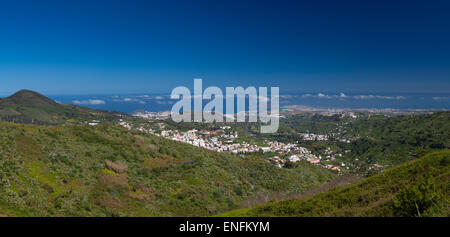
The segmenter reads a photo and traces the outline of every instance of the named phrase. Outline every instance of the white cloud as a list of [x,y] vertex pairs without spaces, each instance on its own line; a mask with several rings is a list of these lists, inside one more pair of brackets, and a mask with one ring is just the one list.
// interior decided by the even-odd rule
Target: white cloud
[[328,99],[333,98],[338,96],[332,96],[321,93],[316,94],[318,95],[306,94],[305,94],[300,97],[305,98],[309,97],[313,98],[317,98]]
[[292,95],[279,95],[279,98],[288,99],[294,98],[294,96]]
[[137,95],[132,97],[136,98],[140,98],[147,99],[152,98],[148,95]]
[[176,103],[173,101],[163,101],[159,100],[154,102],[161,105],[168,105]]
[[[125,97],[127,98],[119,99],[113,99],[114,102],[133,102],[141,104],[145,104],[148,103],[143,100],[133,98]],[[138,97],[141,98],[147,98],[144,96],[142,97]]]
[[321,93],[319,93],[316,95],[309,94],[305,94],[300,97],[304,98],[308,98],[308,97],[312,98],[331,99],[337,99],[335,98],[344,99],[348,98],[355,99],[380,99],[397,100],[406,99],[406,97],[402,96],[391,96],[371,95],[362,95],[348,96],[341,92],[339,95],[329,95]]
[[132,101],[136,102],[139,100],[131,98],[126,97],[128,98],[119,99],[115,99],[112,101],[119,102],[134,102]]
[[437,101],[442,100],[449,100],[450,98],[450,97],[432,97],[432,99]]
[[376,96],[372,95],[356,95],[358,96],[353,96],[354,99],[376,99]]
[[403,96],[388,96],[372,95],[356,95],[358,96],[353,96],[354,99],[383,99],[394,100],[398,100],[407,99]]
[[77,100],[71,101],[75,104],[92,105],[100,105],[105,104],[105,101],[103,100],[94,99],[91,99],[87,100]]

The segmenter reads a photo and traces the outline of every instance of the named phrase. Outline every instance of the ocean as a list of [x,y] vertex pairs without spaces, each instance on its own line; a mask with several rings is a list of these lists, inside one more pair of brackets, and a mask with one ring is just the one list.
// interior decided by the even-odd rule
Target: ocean
[[[388,94],[386,93],[343,93],[339,92],[335,93],[301,93],[281,94],[279,97],[280,108],[291,105],[299,105],[317,108],[351,108],[355,109],[364,108],[383,109],[387,108],[396,109],[450,109],[450,93],[445,94],[405,93]],[[96,109],[111,111],[117,111],[127,113],[131,113],[137,110],[143,110],[151,112],[156,112],[170,110],[178,100],[172,100],[168,94],[123,94],[121,95],[55,95],[49,97],[60,103],[69,104],[73,104]],[[204,100],[204,104],[208,103],[208,100]]]

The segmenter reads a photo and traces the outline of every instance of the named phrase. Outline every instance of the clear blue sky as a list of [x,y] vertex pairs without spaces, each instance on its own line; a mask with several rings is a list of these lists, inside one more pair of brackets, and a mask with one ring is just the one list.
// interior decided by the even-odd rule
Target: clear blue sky
[[205,85],[228,86],[280,86],[282,92],[327,91],[362,92],[368,91],[387,92],[450,92],[450,1],[231,1],[102,1],[98,0],[84,1],[1,0],[0,8],[0,94],[7,94],[23,88],[31,89],[50,94],[170,92],[173,87],[183,85],[192,87],[194,77],[202,77]]

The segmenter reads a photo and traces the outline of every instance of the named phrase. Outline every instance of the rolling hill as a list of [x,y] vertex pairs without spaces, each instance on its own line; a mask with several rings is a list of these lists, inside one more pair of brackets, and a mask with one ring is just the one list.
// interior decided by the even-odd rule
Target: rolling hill
[[109,124],[95,126],[68,124],[61,126],[45,126],[0,122],[0,214],[10,216],[208,216],[237,208],[240,202],[247,197],[273,192],[300,193],[331,179],[335,176],[327,170],[308,164],[292,169],[281,169],[256,156],[238,156],[215,152],[136,131],[130,131],[120,126]]
[[22,90],[6,98],[0,99],[0,120],[9,121],[19,123],[37,124],[46,125],[53,125],[65,123],[68,121],[78,121],[98,119],[105,120],[116,118],[113,114],[107,112],[94,110],[74,105],[70,105],[60,104],[36,92],[28,90]]
[[[376,164],[380,165],[385,169],[390,168],[419,157],[430,152],[446,149],[450,149],[450,111],[436,112],[389,116],[380,114],[359,113],[357,119],[352,119],[347,116],[336,115],[330,116],[308,113],[293,115],[280,120],[280,128],[278,133],[263,135],[278,141],[289,142],[293,143],[298,141],[300,145],[319,153],[323,154],[328,147],[337,152],[344,153],[343,157],[338,159],[335,164],[343,162],[354,167],[352,171],[360,175],[369,176],[377,172],[370,167]],[[311,141],[299,140],[299,133],[308,132],[329,135],[329,141]],[[250,127],[255,125],[239,124],[243,129],[243,135],[239,134],[241,139],[246,136],[251,139],[257,137],[264,138],[261,134],[254,133]],[[347,139],[349,142],[340,142],[341,139]]]
[[[134,130],[129,130],[113,123],[118,117],[111,113],[93,110],[77,106],[60,104],[36,92],[23,90],[11,96],[0,100],[0,120],[0,216],[209,216],[221,213],[225,216],[449,216],[449,149],[431,153],[354,184],[313,195],[255,206],[245,209],[230,211],[239,207],[243,200],[274,194],[285,197],[299,194],[335,179],[336,175],[325,169],[303,162],[290,169],[280,169],[257,155],[233,155],[211,151]],[[445,149],[449,147],[449,112],[426,115],[399,116],[393,118],[373,117],[350,124],[349,132],[362,135],[362,139],[345,145],[344,149],[352,148],[360,156],[365,156],[378,161],[392,161],[397,164],[434,149]],[[90,120],[109,121],[95,126],[78,123]]]
[[401,165],[379,174],[363,180],[357,183],[300,199],[291,199],[224,213],[220,216],[250,216],[254,217],[265,216],[350,216],[443,216],[448,217],[450,213],[450,150],[437,151]]

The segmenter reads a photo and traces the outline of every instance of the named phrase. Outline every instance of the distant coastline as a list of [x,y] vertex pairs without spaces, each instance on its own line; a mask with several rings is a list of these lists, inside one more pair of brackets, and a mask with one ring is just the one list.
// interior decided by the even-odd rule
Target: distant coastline
[[[346,112],[352,111],[357,112],[366,111],[376,113],[422,113],[442,111],[448,111],[450,108],[450,94],[436,93],[432,94],[428,93],[344,93],[340,92],[330,93],[318,93],[299,93],[281,94],[279,99],[280,103],[280,108],[285,111],[290,110],[309,112],[325,113]],[[176,100],[171,100],[168,93],[160,93],[156,94],[148,93],[142,93],[138,94],[96,94],[74,95],[46,95],[61,104],[72,104],[90,108],[111,111],[116,111],[130,114],[136,111],[160,112],[169,111]],[[209,102],[205,99],[205,103]]]

